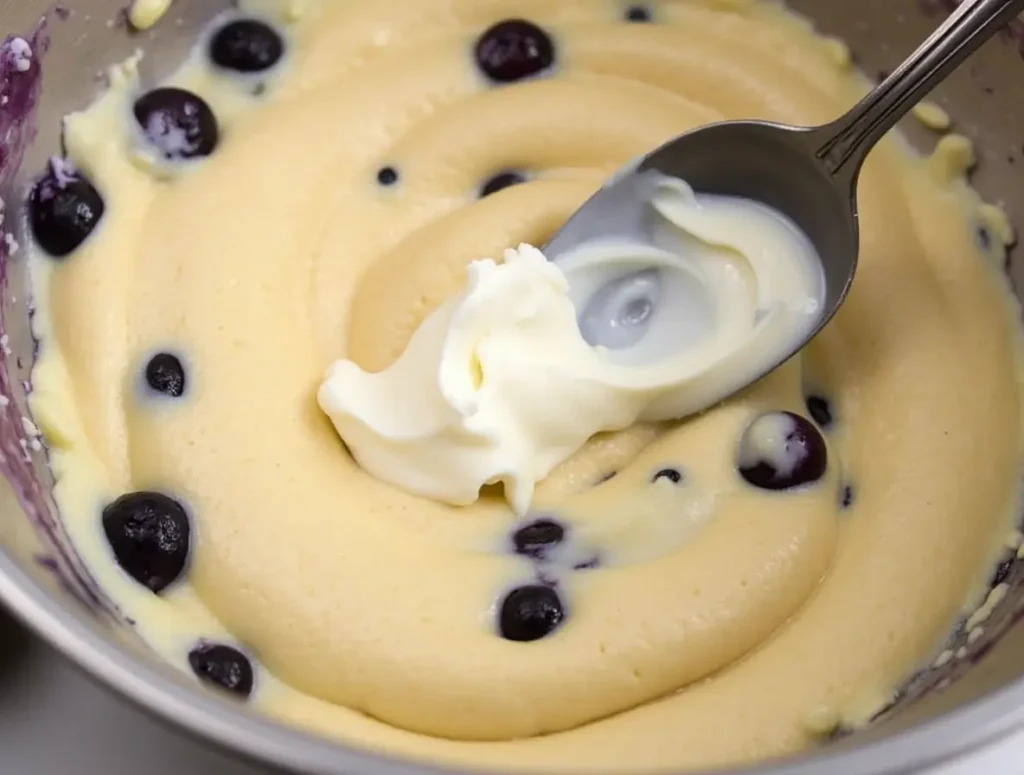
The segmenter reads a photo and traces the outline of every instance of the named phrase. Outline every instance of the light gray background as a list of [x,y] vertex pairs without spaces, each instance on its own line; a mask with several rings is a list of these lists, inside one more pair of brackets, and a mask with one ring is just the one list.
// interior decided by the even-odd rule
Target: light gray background
[[[4,775],[267,775],[266,771],[253,768],[208,749],[160,725],[93,684],[78,671],[0,610],[0,772]],[[931,775],[1024,775],[1024,733],[964,761],[927,773]]]

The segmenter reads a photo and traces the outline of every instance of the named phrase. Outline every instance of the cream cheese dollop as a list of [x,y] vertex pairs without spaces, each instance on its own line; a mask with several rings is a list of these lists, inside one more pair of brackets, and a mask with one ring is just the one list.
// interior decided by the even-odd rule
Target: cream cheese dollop
[[501,484],[511,508],[520,515],[528,511],[536,484],[599,432],[620,430],[638,422],[681,418],[719,401],[792,353],[813,329],[821,317],[824,282],[818,257],[806,236],[783,215],[759,203],[731,197],[696,195],[684,181],[660,178],[649,203],[658,221],[654,244],[609,238],[588,242],[550,262],[539,249],[526,244],[505,251],[502,264],[486,258],[469,264],[466,289],[427,317],[392,367],[370,374],[348,359],[331,364],[318,393],[319,403],[361,467],[374,476],[414,494],[455,505],[474,503],[484,485]]

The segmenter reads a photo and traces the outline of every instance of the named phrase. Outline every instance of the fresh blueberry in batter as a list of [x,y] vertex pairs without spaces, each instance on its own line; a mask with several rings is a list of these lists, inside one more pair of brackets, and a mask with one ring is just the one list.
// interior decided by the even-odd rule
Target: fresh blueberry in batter
[[821,427],[826,429],[831,426],[834,420],[831,404],[829,400],[818,395],[809,395],[806,399],[806,405],[809,413],[816,423]]
[[226,24],[212,38],[209,51],[210,57],[215,64],[225,69],[246,73],[265,71],[277,64],[284,52],[284,43],[282,37],[271,27],[263,22],[252,19],[243,19]]
[[377,174],[378,183],[383,186],[390,186],[396,184],[399,178],[399,174],[397,170],[389,165],[380,169]]
[[217,120],[210,106],[199,96],[189,91],[175,87],[160,87],[145,94],[136,101],[133,112],[147,139],[167,160],[186,159],[208,156],[216,149],[219,139],[219,129]]
[[480,190],[479,194],[480,199],[512,186],[526,182],[525,176],[518,172],[514,171],[506,171],[497,174],[484,183]]
[[35,185],[29,199],[28,215],[33,234],[37,243],[48,255],[58,258],[66,257],[82,244],[94,230],[104,214],[105,206],[103,198],[90,182],[79,176],[66,180],[59,180],[50,173]]
[[682,474],[679,470],[671,468],[666,468],[658,471],[652,478],[652,482],[656,482],[662,479],[665,479],[676,485],[681,482],[683,478]]
[[562,622],[565,615],[563,603],[555,590],[547,585],[534,584],[516,588],[507,595],[501,604],[498,620],[500,634],[504,639],[520,642],[527,642],[539,640],[554,631]]
[[547,553],[553,548],[564,541],[567,531],[563,525],[553,520],[544,518],[536,520],[520,528],[513,533],[512,540],[515,553],[536,559],[544,559]]
[[132,578],[155,593],[160,592],[180,577],[186,567],[190,545],[190,525],[185,509],[178,501],[162,493],[141,491],[122,495],[102,510],[102,524],[105,535],[117,562]]
[[625,19],[630,22],[642,23],[649,22],[653,19],[650,9],[644,5],[630,5],[626,10],[625,15]]
[[509,83],[536,75],[551,67],[555,59],[555,48],[551,37],[540,27],[526,20],[512,19],[497,23],[485,31],[478,40],[475,47],[475,57],[481,71],[491,80],[497,83]]
[[252,692],[254,681],[254,672],[250,660],[236,648],[222,644],[204,643],[189,651],[188,660],[195,675],[202,681],[226,690],[247,699]]
[[180,397],[184,394],[186,386],[186,377],[183,365],[177,357],[168,353],[159,353],[152,358],[147,365],[145,374],[148,385],[156,392],[175,398]]
[[[749,483],[762,489],[771,490],[790,489],[819,480],[827,470],[827,447],[821,434],[812,422],[789,411],[758,417],[746,430],[740,443],[739,473]],[[783,433],[774,433],[779,428],[784,429]]]
[[852,485],[845,485],[842,490],[841,499],[841,504],[842,508],[849,508],[852,504],[854,500],[854,491]]

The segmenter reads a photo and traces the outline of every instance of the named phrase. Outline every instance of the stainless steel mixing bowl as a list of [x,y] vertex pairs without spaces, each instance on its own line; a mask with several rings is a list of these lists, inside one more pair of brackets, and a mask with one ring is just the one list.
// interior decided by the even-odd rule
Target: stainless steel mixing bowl
[[[403,762],[372,751],[336,745],[281,726],[205,690],[159,661],[115,615],[76,558],[63,533],[48,491],[52,482],[45,456],[22,421],[34,352],[23,258],[0,238],[0,397],[0,453],[0,524],[0,598],[33,629],[98,680],[163,719],[264,765],[302,773],[338,774],[440,772],[423,763]],[[1000,571],[1012,588],[986,625],[984,638],[968,644],[962,632],[953,633],[950,646],[964,656],[912,678],[896,703],[868,728],[791,760],[741,770],[752,775],[876,775],[913,772],[986,744],[1024,725],[1024,561],[1009,558]],[[40,95],[34,66],[29,76],[6,81],[0,69],[0,194],[7,202],[7,228],[18,232],[18,213],[27,181],[59,147],[60,116],[87,103],[100,87],[97,73],[142,45],[148,52],[145,67],[158,75],[179,63],[202,24],[229,2],[225,0],[177,0],[170,14],[152,32],[130,36],[123,22],[123,0],[72,0],[65,9],[51,9],[51,0],[0,0],[0,36],[17,33],[35,37],[36,52],[50,45],[42,59],[43,87]],[[1024,225],[1024,190],[1016,167],[1024,171],[1024,61],[1024,23],[989,45],[937,92],[937,99],[954,117],[958,129],[977,141],[979,160],[975,183],[988,200],[1005,204],[1017,225]],[[898,62],[956,0],[792,0],[791,7],[812,17],[824,31],[847,40],[864,72],[873,75]],[[924,149],[936,138],[910,125],[907,132]],[[1024,261],[1012,262],[1008,272],[1018,288],[1024,278]]]

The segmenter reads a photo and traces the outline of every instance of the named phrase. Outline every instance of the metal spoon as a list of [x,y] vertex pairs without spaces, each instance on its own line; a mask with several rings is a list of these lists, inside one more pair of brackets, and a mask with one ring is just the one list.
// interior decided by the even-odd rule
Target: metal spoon
[[[610,236],[649,243],[654,240],[646,194],[650,192],[650,171],[682,178],[699,193],[737,196],[760,201],[790,217],[806,233],[820,256],[825,282],[822,319],[806,338],[746,382],[750,385],[794,355],[824,327],[845,300],[855,274],[859,244],[856,188],[860,169],[869,151],[896,122],[992,35],[1024,8],[1024,0],[964,0],[939,28],[884,81],[846,114],[823,127],[800,127],[761,121],[729,121],[702,127],[674,139],[619,171],[602,189],[583,205],[543,249],[552,262],[583,243]],[[731,394],[747,385],[723,386]]]

